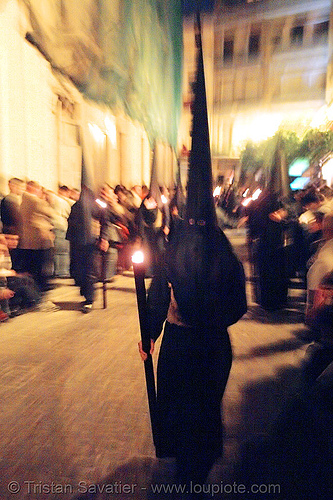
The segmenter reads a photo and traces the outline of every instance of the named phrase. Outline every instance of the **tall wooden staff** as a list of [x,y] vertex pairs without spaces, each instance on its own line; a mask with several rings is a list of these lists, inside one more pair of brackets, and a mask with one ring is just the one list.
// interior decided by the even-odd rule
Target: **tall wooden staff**
[[140,328],[141,333],[142,349],[148,356],[144,362],[146,385],[147,392],[153,441],[155,446],[156,454],[158,457],[158,427],[157,406],[155,381],[152,357],[150,352],[151,346],[151,342],[148,321],[148,314],[147,299],[145,283],[145,269],[143,252],[137,251],[132,257],[136,291]]
[[107,309],[107,280],[106,276],[107,262],[107,253],[105,252],[101,252],[101,275],[102,283],[103,303],[103,309]]

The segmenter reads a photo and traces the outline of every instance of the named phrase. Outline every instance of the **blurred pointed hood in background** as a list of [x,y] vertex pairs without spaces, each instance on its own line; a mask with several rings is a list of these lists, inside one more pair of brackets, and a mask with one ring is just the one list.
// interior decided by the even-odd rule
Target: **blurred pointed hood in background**
[[149,190],[150,196],[152,196],[155,200],[159,209],[162,210],[163,208],[163,203],[162,201],[160,187],[158,182],[157,173],[157,148],[156,144],[154,145],[152,156],[152,165],[151,170],[150,185]]

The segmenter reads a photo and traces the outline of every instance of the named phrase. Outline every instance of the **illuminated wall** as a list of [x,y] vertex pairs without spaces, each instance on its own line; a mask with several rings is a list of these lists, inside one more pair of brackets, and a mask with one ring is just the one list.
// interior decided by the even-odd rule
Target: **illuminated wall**
[[20,13],[16,2],[10,1],[1,4],[0,15],[0,181],[0,191],[6,190],[6,180],[13,175],[20,177],[40,180],[49,187],[53,187],[56,183],[57,171],[57,153],[54,138],[57,134],[56,116],[53,112],[53,95],[48,64],[36,51],[25,42],[20,33],[21,23]]
[[[50,64],[37,48],[28,42],[25,38],[31,27],[20,0],[1,0],[0,5],[0,193],[7,194],[7,182],[10,177],[18,177],[39,182],[48,189],[56,190],[59,183],[79,188],[81,179],[82,135],[87,146],[89,168],[96,187],[105,181],[114,186],[119,183],[124,183],[128,188],[135,184],[149,184],[150,177],[151,153],[147,135],[142,126],[121,115],[115,117],[106,106],[87,101],[66,76],[52,70]],[[170,147],[162,143],[160,158],[162,179],[172,183],[174,159],[170,153]],[[52,2],[40,3],[40,15],[45,16],[45,23],[53,15]]]
[[[211,144],[213,157],[237,157],[243,146],[248,140],[259,141],[273,135],[281,125],[301,133],[308,127],[318,123],[324,105],[330,103],[329,93],[332,86],[327,79],[329,74],[332,47],[329,23],[331,12],[331,0],[268,0],[235,6],[215,2],[216,6],[213,16],[206,15],[203,25],[204,54],[209,111]],[[185,116],[189,113],[186,103],[190,100],[190,83],[193,79],[194,69],[194,57],[190,49],[184,46],[189,56],[185,58],[183,98]],[[194,40],[192,20],[184,22],[184,40],[189,46]]]

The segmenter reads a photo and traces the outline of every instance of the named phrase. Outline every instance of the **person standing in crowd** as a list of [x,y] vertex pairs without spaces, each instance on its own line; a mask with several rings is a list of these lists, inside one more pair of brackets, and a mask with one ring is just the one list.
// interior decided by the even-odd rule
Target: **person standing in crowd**
[[3,227],[2,231],[5,234],[9,234],[18,235],[20,230],[20,224],[21,220],[20,215],[20,206],[22,199],[22,194],[25,189],[25,184],[23,180],[16,178],[11,178],[8,183],[10,193],[3,198],[0,205],[1,209],[1,219]]
[[318,211],[325,213],[329,213],[331,210],[328,206],[324,204],[324,197],[319,194],[314,188],[309,188],[304,194],[300,196],[300,202],[303,210],[299,217],[299,221],[305,230],[307,230],[308,225],[314,218],[314,213]]
[[[8,183],[10,193],[4,197],[1,201],[0,209],[1,211],[2,230],[4,234],[9,234],[18,236],[20,234],[21,224],[21,220],[20,207],[22,199],[22,194],[25,189],[25,183],[23,180],[16,178],[11,178]],[[12,248],[10,251],[13,269],[20,270],[20,250],[17,248]]]
[[138,185],[135,185],[131,188],[132,200],[134,208],[138,210],[141,204],[142,200],[142,186]]
[[249,233],[249,240],[250,254],[253,265],[253,271],[255,279],[255,300],[259,304],[266,310],[277,310],[282,308],[286,305],[288,293],[288,265],[286,253],[284,246],[284,233],[286,225],[287,212],[278,200],[275,194],[266,189],[247,209]]
[[52,220],[54,236],[55,236],[54,243],[54,267],[53,276],[59,278],[67,278],[70,276],[69,271],[69,243],[66,239],[66,234],[68,226],[68,219],[71,209],[71,205],[68,198],[64,198],[51,191],[47,191],[47,200],[53,211],[53,215]]
[[71,190],[68,186],[64,185],[60,185],[58,188],[58,196],[65,200],[71,207],[74,204],[75,200],[71,198],[72,191],[76,191],[75,190]]
[[120,210],[123,216],[123,224],[126,228],[123,240],[123,244],[119,252],[119,268],[123,270],[128,270],[131,266],[131,253],[132,245],[136,238],[138,233],[136,223],[136,217],[138,210],[134,205],[132,193],[123,186],[118,184],[113,191],[118,196],[118,210]]
[[19,245],[21,250],[23,263],[22,270],[30,273],[35,280],[41,292],[46,292],[49,288],[49,280],[53,271],[53,253],[54,239],[53,226],[51,222],[54,213],[52,208],[42,197],[42,188],[37,182],[29,181],[25,191],[22,196],[22,202],[20,206],[21,226]]
[[70,275],[74,280],[76,285],[80,287],[80,293],[85,299],[81,307],[82,313],[87,313],[92,310],[95,294],[94,286],[95,280],[95,267],[96,243],[99,237],[99,225],[95,224],[100,220],[100,209],[96,202],[92,191],[85,186],[82,186],[79,200],[73,205],[68,219],[68,228],[66,236],[70,243]]
[[[245,280],[243,268],[233,252],[230,243],[217,224],[213,195],[207,111],[204,81],[202,51],[200,42],[197,77],[193,107],[192,145],[190,159],[187,200],[185,218],[171,227],[164,257],[157,268],[148,293],[148,313],[152,350],[165,322],[157,369],[157,400],[158,430],[156,451],[158,457],[176,457],[176,481],[188,488],[191,483],[202,488],[215,461],[222,455],[223,431],[221,416],[221,403],[231,367],[232,353],[227,327],[237,321],[246,311]],[[143,360],[147,356],[139,342],[139,351]],[[180,498],[202,497],[194,493]]]
[[126,219],[125,218],[118,209],[118,197],[115,193],[113,188],[106,183],[102,188],[100,194],[100,198],[105,202],[107,206],[101,210],[99,249],[102,251],[101,258],[102,263],[101,268],[101,277],[102,281],[110,281],[115,275],[117,271],[118,253],[118,249],[122,247],[123,243],[123,237]]
[[308,227],[307,233],[305,237],[305,249],[307,260],[306,265],[308,269],[311,266],[315,260],[317,252],[318,252],[325,242],[323,238],[322,224],[325,214],[319,211],[314,213],[314,220],[310,221]]
[[333,270],[324,275],[315,291],[311,310],[311,314],[308,315],[308,322],[315,332],[314,341],[307,349],[305,359],[303,363],[303,369],[304,381],[308,384],[314,383],[318,376],[326,369],[329,364],[333,362]]

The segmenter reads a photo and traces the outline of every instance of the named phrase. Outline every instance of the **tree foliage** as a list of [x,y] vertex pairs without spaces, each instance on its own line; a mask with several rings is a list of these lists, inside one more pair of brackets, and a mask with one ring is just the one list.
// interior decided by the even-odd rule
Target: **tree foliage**
[[283,150],[287,165],[289,165],[297,158],[308,158],[311,166],[316,165],[325,155],[333,150],[333,130],[322,131],[317,129],[309,129],[302,138],[298,137],[295,131],[291,131],[279,130],[274,136],[258,144],[254,144],[251,140],[247,143],[240,156],[241,167],[240,184],[244,183],[245,179],[252,178],[262,169],[266,178],[269,177],[274,161],[274,157],[277,145]]

